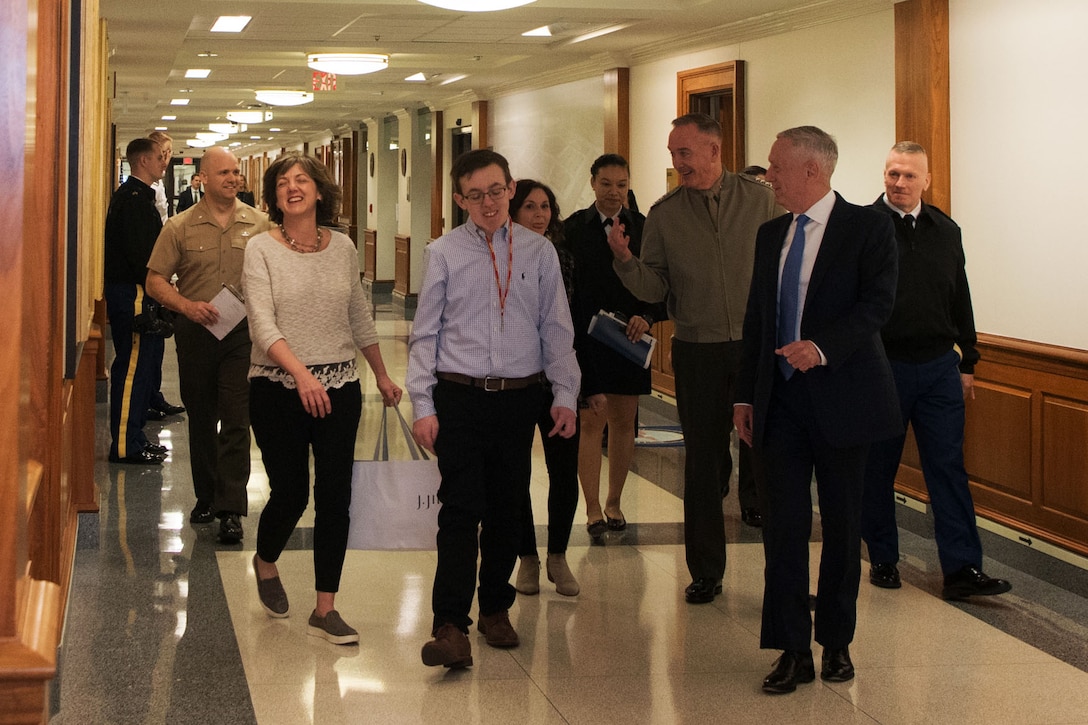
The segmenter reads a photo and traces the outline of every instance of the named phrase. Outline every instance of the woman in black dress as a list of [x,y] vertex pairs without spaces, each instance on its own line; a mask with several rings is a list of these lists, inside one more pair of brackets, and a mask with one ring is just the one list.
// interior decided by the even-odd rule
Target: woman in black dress
[[[627,160],[616,154],[604,154],[591,167],[591,185],[597,198],[595,204],[570,216],[564,226],[564,240],[574,259],[574,287],[572,301],[572,316],[575,329],[575,348],[582,373],[580,423],[579,476],[586,501],[587,529],[591,537],[598,539],[607,531],[624,531],[627,523],[621,509],[621,496],[634,451],[635,430],[639,396],[650,392],[650,371],[637,365],[588,335],[588,326],[593,315],[602,310],[620,315],[628,320],[626,332],[629,339],[636,340],[664,315],[661,306],[640,301],[626,289],[612,268],[613,255],[607,242],[608,230],[616,223],[630,239],[630,251],[637,256],[640,251],[644,216],[626,207],[629,180]],[[602,508],[600,500],[601,444],[606,424],[608,429],[608,492]]]

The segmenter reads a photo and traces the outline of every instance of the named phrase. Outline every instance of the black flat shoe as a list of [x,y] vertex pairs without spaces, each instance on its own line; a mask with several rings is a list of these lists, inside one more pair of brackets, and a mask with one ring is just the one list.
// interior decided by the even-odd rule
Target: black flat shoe
[[942,595],[944,599],[962,599],[971,596],[988,596],[1001,594],[1011,590],[1011,584],[1006,580],[991,578],[975,566],[967,566],[953,574],[945,577]]
[[196,505],[190,513],[189,522],[195,524],[206,524],[212,522],[215,517],[211,504],[198,501]]
[[716,596],[721,593],[723,589],[721,580],[717,580],[708,578],[696,578],[685,590],[685,598],[688,603],[699,604],[712,602]]
[[144,446],[144,450],[163,458],[167,457],[169,450],[167,447],[149,442]]
[[625,519],[621,514],[619,518],[612,518],[605,513],[607,529],[610,531],[623,531],[627,528],[627,523]]
[[897,566],[893,563],[885,564],[872,564],[870,572],[870,582],[874,585],[883,588],[896,589],[901,587],[901,581]]
[[177,415],[185,412],[185,407],[168,403],[164,403],[164,404],[154,409],[166,416]]
[[755,528],[762,527],[763,522],[760,510],[756,508],[747,508],[742,510],[742,521],[747,525]]
[[855,671],[849,655],[848,647],[840,648],[825,648],[822,657],[821,679],[830,682],[845,682],[854,678]]
[[243,530],[239,514],[232,513],[225,513],[221,515],[220,526],[218,536],[220,542],[224,544],[236,544],[240,543],[243,537]]
[[592,539],[600,539],[608,529],[608,526],[604,520],[598,520],[593,522],[588,523],[586,527],[589,535]]
[[165,457],[151,452],[146,449],[141,450],[125,457],[109,456],[110,463],[130,464],[137,465],[161,465]]
[[801,652],[784,651],[776,662],[773,670],[764,680],[762,686],[763,691],[772,694],[785,694],[795,691],[797,684],[813,682],[815,678],[815,671],[811,651]]
[[146,417],[148,421],[160,421],[164,420],[167,416],[167,414],[158,410],[150,408],[147,411]]

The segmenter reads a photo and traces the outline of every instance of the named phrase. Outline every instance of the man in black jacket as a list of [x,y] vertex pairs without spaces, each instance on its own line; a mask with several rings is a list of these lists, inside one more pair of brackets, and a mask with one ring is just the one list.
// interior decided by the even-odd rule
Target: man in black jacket
[[166,449],[150,442],[143,431],[152,395],[157,389],[155,372],[163,357],[164,337],[139,323],[154,320],[156,301],[145,294],[146,265],[162,225],[151,184],[162,178],[166,165],[159,144],[147,138],[138,138],[129,143],[125,153],[132,173],[112,196],[105,225],[104,293],[114,346],[115,356],[110,372],[110,412],[112,440],[108,457],[113,462],[159,466],[166,456]]
[[[990,578],[982,572],[982,552],[963,456],[965,398],[974,398],[973,371],[979,356],[960,228],[944,212],[920,200],[930,181],[926,151],[914,142],[898,142],[890,151],[883,174],[886,191],[871,207],[889,215],[895,224],[899,260],[897,293],[891,318],[880,332],[894,376],[904,423],[909,421],[917,442],[924,477],[934,511],[936,543],[944,579],[943,596],[948,599],[1005,593],[1012,587],[1007,581]],[[871,558],[870,582],[882,588],[900,588],[901,582],[897,566],[899,555],[893,486],[906,436],[901,435],[871,446],[867,467],[861,530]]]

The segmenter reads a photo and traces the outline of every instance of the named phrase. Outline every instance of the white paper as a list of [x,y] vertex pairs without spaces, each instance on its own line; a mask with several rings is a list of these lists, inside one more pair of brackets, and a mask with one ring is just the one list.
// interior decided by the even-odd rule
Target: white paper
[[205,326],[217,339],[221,340],[236,327],[238,323],[246,317],[245,303],[226,287],[223,287],[220,291],[210,302],[219,311],[219,318],[216,323]]

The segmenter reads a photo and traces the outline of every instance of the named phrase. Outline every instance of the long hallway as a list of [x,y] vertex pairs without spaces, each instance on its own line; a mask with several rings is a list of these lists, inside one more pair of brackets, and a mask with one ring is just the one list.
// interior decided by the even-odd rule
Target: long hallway
[[[681,447],[639,446],[623,500],[629,531],[608,534],[603,545],[591,545],[580,506],[567,558],[582,587],[578,597],[560,597],[542,574],[539,596],[520,596],[510,614],[522,644],[511,650],[490,649],[473,628],[474,667],[459,671],[423,667],[418,651],[429,636],[434,552],[349,552],[336,605],[362,637],[359,646],[336,646],[306,634],[306,617],[312,605],[312,511],[307,512],[278,565],[293,606],[289,619],[269,620],[258,603],[250,562],[268,483],[255,445],[244,543],[231,547],[216,543],[216,525],[189,525],[188,513],[193,504],[184,415],[148,425],[171,451],[165,466],[146,468],[108,464],[108,407],[100,384],[96,472],[101,511],[82,515],[69,609],[52,701],[52,723],[259,723],[263,725],[318,723],[1088,723],[1088,572],[983,530],[987,574],[1012,580],[1011,594],[963,603],[943,602],[931,517],[900,506],[903,589],[886,591],[869,585],[864,562],[853,656],[858,675],[849,683],[802,685],[793,695],[767,696],[759,687],[778,653],[758,649],[763,559],[759,530],[742,524],[734,493],[725,500],[729,558],[723,594],[710,605],[690,606],[682,598],[687,579],[682,542]],[[382,304],[377,313],[383,355],[395,380],[403,381],[410,325]],[[381,410],[372,378],[366,378],[357,459],[371,458]],[[538,441],[531,489],[541,545],[545,539],[547,478]],[[169,401],[179,401],[173,344],[168,340],[163,389]],[[645,406],[641,422],[671,424],[657,406]],[[812,576],[819,556],[818,521],[814,525]],[[402,442],[391,457],[407,457]]]

